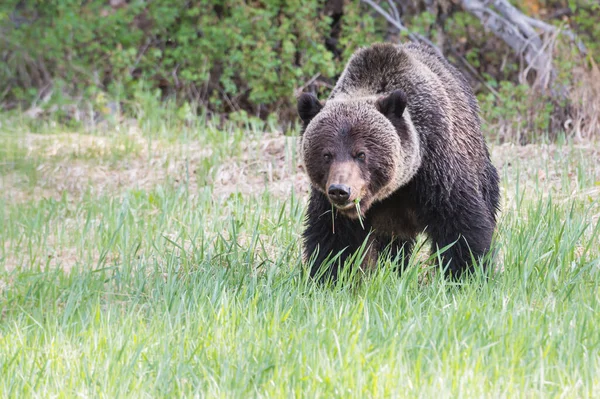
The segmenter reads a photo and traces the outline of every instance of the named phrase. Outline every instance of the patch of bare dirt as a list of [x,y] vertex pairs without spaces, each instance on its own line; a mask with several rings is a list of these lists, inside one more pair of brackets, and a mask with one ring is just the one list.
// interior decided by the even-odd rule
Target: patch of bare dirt
[[[30,156],[35,158],[36,165],[34,185],[27,181],[31,178],[19,172],[8,173],[0,181],[0,194],[9,202],[18,203],[45,198],[59,199],[66,192],[70,200],[77,202],[86,191],[96,195],[116,195],[133,188],[147,190],[159,185],[187,182],[191,191],[210,185],[217,196],[225,196],[235,193],[253,194],[262,192],[267,188],[276,195],[287,196],[293,190],[298,194],[307,194],[309,184],[293,149],[298,138],[274,134],[251,140],[244,144],[242,155],[214,165],[210,171],[212,178],[202,175],[200,164],[213,152],[198,142],[179,144],[169,144],[155,140],[151,141],[135,132],[127,135],[122,143],[110,137],[71,134],[49,135],[26,135],[24,143]],[[123,153],[122,159],[110,159],[115,152]]]
[[309,192],[309,182],[297,153],[293,150],[299,138],[279,135],[271,135],[258,140],[252,140],[247,144],[242,157],[229,163],[225,163],[219,166],[213,183],[214,191],[217,195],[228,195],[238,192],[245,194],[254,194],[262,192],[268,188],[269,192],[277,196],[286,197],[293,191],[302,196]]

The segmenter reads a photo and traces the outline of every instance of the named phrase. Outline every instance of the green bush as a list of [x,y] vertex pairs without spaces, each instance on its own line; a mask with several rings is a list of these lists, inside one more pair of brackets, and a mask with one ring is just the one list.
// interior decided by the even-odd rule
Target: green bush
[[489,138],[499,141],[514,141],[524,143],[530,142],[541,136],[558,135],[551,124],[555,107],[551,97],[532,90],[529,86],[522,84],[516,84],[503,80],[496,88],[497,95],[489,93],[479,95],[479,102],[484,119],[483,124],[484,131],[488,132]]
[[[140,107],[136,102],[142,97],[173,100],[180,106],[194,104],[203,112],[264,118],[274,113],[284,122],[294,118],[294,92],[300,89],[317,91],[321,98],[326,97],[349,57],[357,47],[384,40],[408,40],[370,7],[359,0],[161,0],[4,0],[0,5],[0,106],[6,109],[19,107],[48,109],[61,121],[80,120],[70,115],[74,106],[91,110],[92,117],[114,118],[115,108],[135,116]],[[523,89],[516,84],[521,66],[519,57],[501,41],[485,30],[476,18],[444,2],[433,2],[446,11],[435,10],[420,1],[406,2],[397,1],[407,28],[439,44],[452,62],[463,69],[483,101],[484,118],[494,121],[504,118],[518,125],[524,119],[520,113],[510,120],[516,109],[510,105]],[[568,10],[567,22],[583,38],[592,56],[598,56],[599,6],[592,0],[537,0],[533,2],[550,10]],[[541,118],[526,118],[528,129],[548,129],[545,107],[541,106]],[[573,80],[569,57],[559,57],[561,81]],[[500,95],[492,99],[485,96],[488,86],[500,87]],[[380,1],[381,7],[389,9],[388,2]]]
[[138,81],[150,82],[151,89],[160,89],[163,97],[174,96],[206,106],[216,112],[230,112],[242,109],[261,116],[289,105],[295,91],[316,74],[328,80],[339,73],[345,60],[355,47],[379,39],[374,35],[373,20],[359,12],[359,2],[351,2],[345,6],[345,23],[339,41],[346,50],[338,60],[325,47],[325,38],[329,36],[331,19],[323,14],[323,1],[279,0],[250,1],[232,0],[211,0],[189,1],[178,0],[132,1],[117,1],[93,0],[85,2],[70,0],[24,1],[10,0],[0,5],[0,50],[5,56],[6,63],[0,70],[0,100],[7,106],[33,102],[51,88],[53,98],[65,94],[93,98],[99,89],[120,96],[131,97]]

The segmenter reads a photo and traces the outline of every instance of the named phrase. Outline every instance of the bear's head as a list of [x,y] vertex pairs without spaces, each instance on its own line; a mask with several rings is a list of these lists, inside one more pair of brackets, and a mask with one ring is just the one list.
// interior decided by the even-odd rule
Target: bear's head
[[324,105],[312,94],[304,93],[298,99],[298,111],[303,123],[301,150],[306,170],[313,187],[325,194],[331,203],[338,211],[350,218],[357,218],[359,209],[363,217],[374,202],[383,200],[407,182],[415,175],[420,163],[420,147],[418,137],[406,108],[407,99],[403,91],[397,90],[388,95],[351,99],[330,99]]

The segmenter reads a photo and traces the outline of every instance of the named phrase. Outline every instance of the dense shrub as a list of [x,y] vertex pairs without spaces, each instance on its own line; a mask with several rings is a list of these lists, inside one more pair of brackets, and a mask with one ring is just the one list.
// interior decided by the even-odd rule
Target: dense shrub
[[[144,80],[167,96],[177,95],[207,105],[218,113],[242,109],[261,115],[288,105],[294,91],[315,76],[329,78],[335,76],[348,53],[334,61],[333,52],[326,50],[324,38],[330,37],[332,18],[324,14],[324,1],[280,0],[254,1],[248,2],[239,0],[215,1],[156,0],[151,2],[114,0],[109,1],[95,0],[85,2],[70,0],[27,1],[9,0],[0,6],[0,47],[5,64],[0,70],[1,100],[8,107],[16,105],[18,101],[30,102],[52,87],[70,95],[91,94],[96,90],[129,95],[139,81]],[[374,21],[358,12],[358,2],[346,6],[346,21],[338,39],[344,48],[351,49],[379,38],[372,35]]]
[[[262,117],[276,111],[281,120],[290,120],[293,114],[293,97],[296,90],[314,90],[325,96],[351,54],[359,46],[382,40],[408,40],[370,8],[358,0],[86,0],[4,0],[0,6],[0,103],[4,109],[43,107],[63,112],[66,104],[90,103],[95,112],[110,111],[109,102],[125,108],[131,107],[141,89],[162,97],[199,105],[201,109],[219,113],[239,112]],[[451,60],[465,71],[493,120],[515,113],[511,105],[525,88],[518,85],[517,76],[521,66],[519,58],[506,46],[483,28],[477,19],[459,9],[458,2],[446,0],[397,2],[404,21],[409,28],[439,45]],[[549,22],[564,21],[579,32],[594,56],[598,56],[600,8],[593,0],[529,0],[519,4],[534,14],[546,16]],[[545,105],[541,104],[538,110],[548,116],[522,122],[523,115],[519,115],[518,125],[546,129],[550,116]],[[569,79],[570,66],[566,65],[564,75]],[[389,9],[387,2],[381,1],[382,7]],[[489,97],[490,89],[495,90],[494,96]]]

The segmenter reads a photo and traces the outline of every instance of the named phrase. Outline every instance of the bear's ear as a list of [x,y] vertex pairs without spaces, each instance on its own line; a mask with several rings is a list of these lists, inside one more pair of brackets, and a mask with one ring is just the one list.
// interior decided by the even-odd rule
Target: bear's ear
[[393,115],[399,118],[401,117],[406,107],[407,102],[407,98],[404,92],[400,90],[397,90],[386,96],[378,99],[375,104],[377,109],[388,118]]
[[298,113],[303,122],[307,125],[319,112],[323,107],[315,95],[311,93],[303,93],[298,97],[297,104]]

